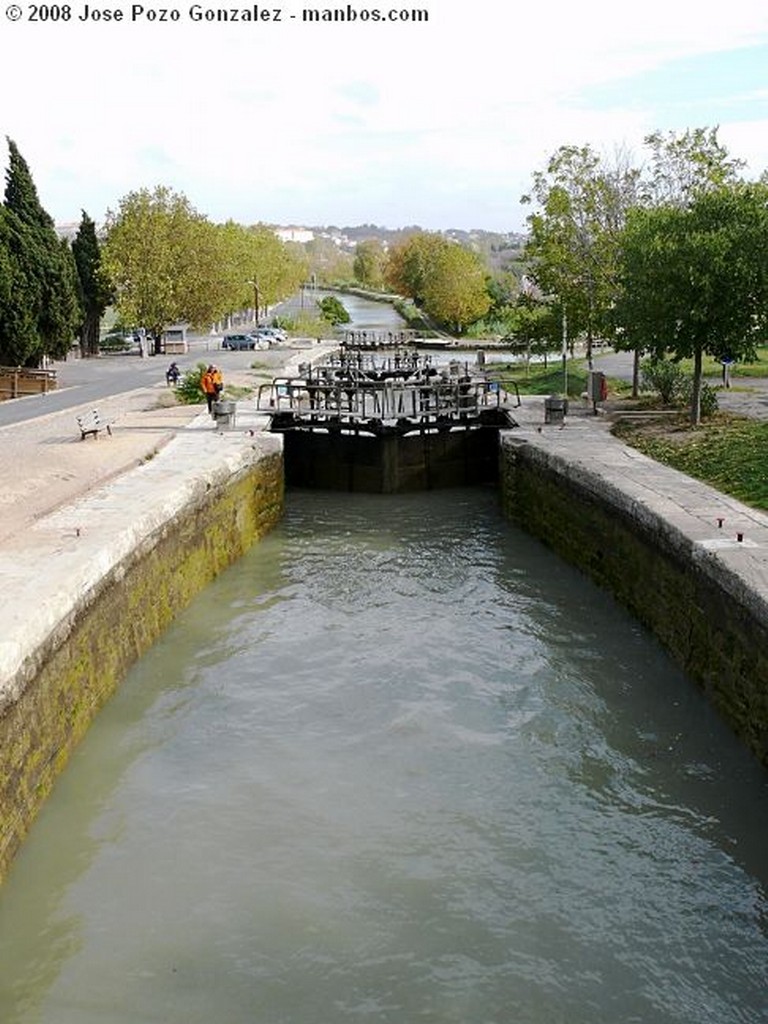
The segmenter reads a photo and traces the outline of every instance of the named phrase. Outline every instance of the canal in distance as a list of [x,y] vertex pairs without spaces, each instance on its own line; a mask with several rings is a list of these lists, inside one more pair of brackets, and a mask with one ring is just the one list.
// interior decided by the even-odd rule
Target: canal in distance
[[765,775],[646,632],[582,576],[502,519],[494,491],[477,488],[393,497],[289,491],[286,517],[276,530],[206,590],[138,664],[97,720],[44,808],[0,895],[0,1022],[8,1024],[320,1024],[354,1021],[489,1024],[755,1024],[768,1020],[768,870],[764,848],[768,795]]

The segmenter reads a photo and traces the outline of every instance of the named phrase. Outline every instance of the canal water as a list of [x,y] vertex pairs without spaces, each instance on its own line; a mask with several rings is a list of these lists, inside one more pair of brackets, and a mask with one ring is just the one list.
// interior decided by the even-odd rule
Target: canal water
[[500,517],[495,492],[478,489],[398,496],[290,492],[284,523],[205,591],[133,670],[78,749],[0,892],[0,1020],[5,1024],[333,1024],[368,1021],[402,1024],[756,1024],[768,1020],[767,778],[648,635],[602,592]]

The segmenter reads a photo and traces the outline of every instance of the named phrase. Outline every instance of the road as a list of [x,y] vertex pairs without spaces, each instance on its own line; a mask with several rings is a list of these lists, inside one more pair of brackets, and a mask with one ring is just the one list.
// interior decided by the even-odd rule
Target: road
[[[0,427],[25,421],[85,404],[95,404],[105,398],[164,381],[166,369],[172,358],[164,355],[141,358],[137,353],[107,355],[85,360],[74,358],[52,364],[57,373],[57,390],[47,394],[0,402]],[[183,371],[202,361],[214,361],[221,368],[226,382],[227,372],[243,370],[255,363],[260,363],[278,372],[291,350],[281,348],[262,351],[231,351],[220,348],[220,336],[189,336],[189,354],[175,359]],[[768,421],[768,379],[733,377],[731,389],[717,392],[720,409]],[[594,366],[608,376],[628,380],[632,379],[632,353],[606,352],[594,356]]]
[[242,370],[257,362],[279,369],[290,350],[280,349],[261,351],[229,351],[220,347],[220,338],[212,336],[196,336],[189,338],[189,353],[185,356],[172,357],[163,355],[141,358],[137,353],[104,355],[93,359],[72,358],[52,364],[57,374],[57,389],[49,393],[0,402],[0,427],[25,421],[85,404],[96,404],[102,399],[137,388],[146,387],[165,380],[165,371],[174,357],[182,371],[201,361],[214,361],[221,369],[226,383],[228,370]]

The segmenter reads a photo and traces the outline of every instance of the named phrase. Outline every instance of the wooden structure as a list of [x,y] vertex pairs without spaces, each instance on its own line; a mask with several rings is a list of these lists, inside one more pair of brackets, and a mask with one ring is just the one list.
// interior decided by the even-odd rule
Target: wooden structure
[[0,400],[15,398],[49,392],[56,389],[57,383],[55,369],[38,369],[22,367],[0,367]]

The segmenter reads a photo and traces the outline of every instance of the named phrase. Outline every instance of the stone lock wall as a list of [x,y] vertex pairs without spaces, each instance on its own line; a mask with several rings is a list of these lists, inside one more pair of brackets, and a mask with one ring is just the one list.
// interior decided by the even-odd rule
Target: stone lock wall
[[232,563],[279,520],[283,511],[283,465],[280,451],[266,456],[216,486],[203,490],[198,499],[146,537],[87,593],[80,596],[70,616],[56,627],[43,647],[30,651],[9,698],[7,688],[0,712],[0,881],[55,780],[93,719],[130,667],[151,645],[175,617],[219,572]]
[[610,591],[639,621],[652,630],[683,670],[704,689],[709,699],[763,764],[768,766],[768,624],[765,605],[741,580],[671,523],[603,479],[597,479],[531,444],[517,443],[505,437],[501,450],[500,486],[504,514]]

